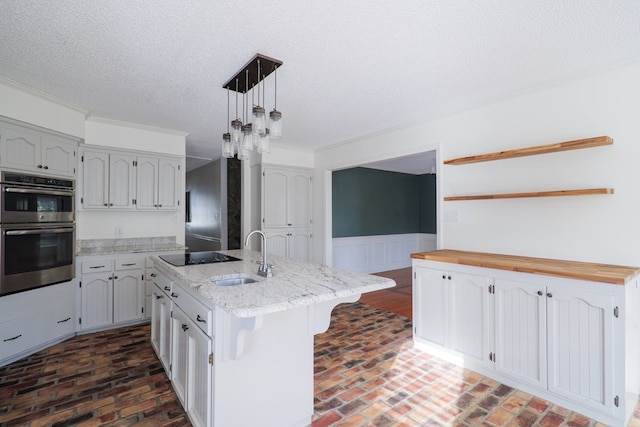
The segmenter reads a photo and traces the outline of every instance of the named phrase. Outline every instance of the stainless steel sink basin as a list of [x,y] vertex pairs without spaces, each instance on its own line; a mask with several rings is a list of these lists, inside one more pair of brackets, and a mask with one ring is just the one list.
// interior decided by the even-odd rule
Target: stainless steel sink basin
[[252,283],[258,282],[259,281],[255,279],[250,277],[236,277],[238,278],[233,278],[217,280],[215,282],[216,285],[223,286],[233,286]]

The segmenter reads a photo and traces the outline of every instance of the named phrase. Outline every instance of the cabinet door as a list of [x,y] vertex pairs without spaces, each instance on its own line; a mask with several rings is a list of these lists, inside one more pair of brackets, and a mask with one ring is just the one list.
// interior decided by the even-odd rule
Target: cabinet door
[[548,390],[570,399],[610,413],[613,411],[613,297],[605,295],[548,287],[547,291],[548,359]]
[[112,272],[88,274],[82,275],[82,287],[81,291],[82,303],[82,318],[81,329],[89,329],[112,324],[113,320],[113,293]]
[[267,248],[267,254],[270,255],[283,257],[287,257],[288,251],[288,239],[287,232],[284,231],[280,232],[265,232]]
[[157,199],[158,209],[163,210],[178,210],[180,197],[182,192],[181,187],[181,162],[177,159],[168,159],[160,158],[158,162],[158,195]]
[[171,378],[172,384],[177,395],[183,406],[186,406],[185,397],[187,381],[187,358],[188,340],[189,320],[185,314],[178,308],[175,305],[171,315],[171,338],[172,342],[171,347]]
[[288,227],[289,225],[287,218],[288,208],[288,195],[289,191],[288,184],[288,176],[284,171],[269,169],[265,169],[263,173],[263,188],[262,200],[263,206],[263,228],[276,227]]
[[25,169],[35,171],[39,170],[38,165],[42,167],[41,158],[41,151],[42,137],[38,133],[11,127],[2,127],[2,150],[1,157],[2,165],[7,167]]
[[171,301],[159,287],[155,286],[152,294],[151,323],[151,342],[158,356],[166,371],[170,373],[171,349]]
[[450,283],[445,272],[418,267],[414,269],[413,293],[414,297],[413,322],[416,337],[427,342],[443,347],[449,347],[449,291]]
[[137,156],[137,209],[157,209],[158,201],[157,202],[158,188],[158,159],[154,157]]
[[311,177],[310,173],[293,172],[288,176],[288,196],[287,205],[288,209],[287,218],[287,224],[294,227],[309,227],[311,223],[312,202],[311,197]]
[[495,279],[494,309],[495,353],[495,369],[502,374],[512,377],[519,381],[543,388],[547,387],[546,340],[546,286],[523,283],[504,279]]
[[134,165],[135,157],[130,155],[122,154],[109,154],[109,208],[122,209],[134,209],[135,187],[136,178]]
[[76,160],[76,153],[77,145],[73,143],[67,142],[60,140],[45,137],[42,142],[42,149],[41,153],[43,169],[46,169],[48,173],[59,175],[71,176],[75,176]]
[[210,362],[210,356],[212,357],[212,340],[193,324],[190,320],[187,336],[188,342],[187,356],[188,360],[187,365],[187,390],[186,394],[187,400],[186,410],[189,414],[191,419],[196,427],[210,426],[212,403],[212,366]]
[[311,247],[311,231],[296,230],[288,233],[288,247],[287,256],[288,258],[300,261],[310,261]]
[[447,274],[447,281],[450,288],[451,338],[451,349],[465,357],[465,361],[487,362],[489,354],[488,347],[488,281],[487,277],[456,273]]
[[114,290],[114,323],[124,322],[142,319],[143,315],[143,270],[128,270],[124,271],[116,271],[114,274],[113,284]]
[[108,207],[109,187],[109,154],[98,152],[84,151],[82,155],[82,204],[83,209],[105,209]]

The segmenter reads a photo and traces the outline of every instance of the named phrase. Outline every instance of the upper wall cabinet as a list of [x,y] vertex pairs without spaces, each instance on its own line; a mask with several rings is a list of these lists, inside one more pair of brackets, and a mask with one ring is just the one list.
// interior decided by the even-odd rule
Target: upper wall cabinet
[[138,156],[137,161],[138,176],[137,187],[137,208],[148,210],[179,210],[180,190],[181,163],[178,159]]
[[263,172],[263,186],[262,190],[263,204],[263,228],[280,227],[311,227],[311,186],[312,172],[308,170],[289,168],[264,167]]
[[182,158],[157,155],[139,155],[134,152],[120,151],[82,147],[81,152],[81,170],[82,174],[79,206],[86,210],[160,210],[175,211],[180,209],[180,199],[182,192]]
[[135,156],[119,153],[110,153],[99,151],[83,150],[81,157],[82,173],[82,195],[80,201],[83,209],[135,209],[135,184],[136,180],[135,161]]
[[44,174],[48,176],[74,177],[76,172],[76,155],[79,139],[8,119],[0,118],[0,166],[4,169],[11,169],[23,172],[34,172]]

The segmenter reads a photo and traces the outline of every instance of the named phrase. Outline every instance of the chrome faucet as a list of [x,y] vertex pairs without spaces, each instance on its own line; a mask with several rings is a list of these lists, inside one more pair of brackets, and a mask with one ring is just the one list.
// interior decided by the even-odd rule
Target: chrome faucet
[[246,237],[245,242],[245,246],[248,246],[250,238],[253,234],[259,234],[261,237],[261,245],[262,261],[257,262],[259,265],[257,275],[265,277],[273,277],[272,269],[272,265],[267,263],[267,258],[266,237],[264,233],[260,230],[252,230]]

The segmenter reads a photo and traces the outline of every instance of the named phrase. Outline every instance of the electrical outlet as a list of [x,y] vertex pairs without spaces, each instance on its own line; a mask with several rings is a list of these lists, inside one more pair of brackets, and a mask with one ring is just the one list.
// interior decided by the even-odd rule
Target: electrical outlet
[[120,237],[123,236],[124,232],[124,228],[121,226],[116,226],[115,229],[115,233],[116,237]]

